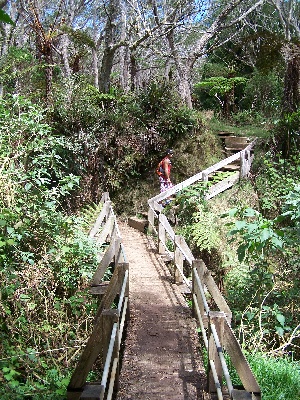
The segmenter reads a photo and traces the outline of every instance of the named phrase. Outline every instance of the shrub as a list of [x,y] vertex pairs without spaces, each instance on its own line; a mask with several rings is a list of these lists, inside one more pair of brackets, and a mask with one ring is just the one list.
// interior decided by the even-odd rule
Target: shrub
[[28,397],[35,399],[59,399],[64,395],[68,381],[67,369],[72,365],[77,350],[82,344],[89,331],[96,305],[87,289],[86,284],[98,262],[97,255],[99,251],[96,246],[87,236],[85,222],[82,218],[68,215],[62,206],[66,199],[78,186],[80,180],[77,176],[67,173],[68,169],[64,155],[72,155],[68,140],[54,135],[50,127],[45,121],[45,114],[43,110],[20,97],[15,96],[8,100],[0,100],[0,155],[2,167],[0,173],[0,294],[1,298],[0,313],[0,348],[2,357],[0,361],[1,399],[17,399]]

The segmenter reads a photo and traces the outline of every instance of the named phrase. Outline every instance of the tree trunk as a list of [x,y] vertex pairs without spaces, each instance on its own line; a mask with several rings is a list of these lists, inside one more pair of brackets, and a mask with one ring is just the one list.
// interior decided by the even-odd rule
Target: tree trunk
[[177,70],[179,81],[179,92],[182,99],[185,103],[188,108],[192,109],[192,101],[190,83],[190,71],[187,65],[183,65],[177,50],[176,51],[174,40],[174,31],[173,29],[167,34],[167,38],[171,51]]
[[71,75],[71,69],[69,63],[68,47],[69,43],[69,39],[67,34],[63,34],[61,40],[61,44],[62,52],[61,50],[62,59],[64,67],[64,74],[66,78],[70,77]]
[[292,113],[297,111],[300,101],[299,87],[300,79],[300,47],[295,45],[294,46],[290,46],[286,52],[286,67],[284,85],[284,94],[283,105],[284,113]]
[[137,79],[138,69],[136,57],[134,52],[131,52],[130,57],[130,88],[132,92],[134,92],[137,86]]
[[98,90],[99,88],[99,78],[98,61],[98,57],[96,49],[92,49],[92,54],[93,64],[92,62],[93,68],[94,81],[94,85]]
[[42,56],[44,60],[45,64],[45,92],[46,102],[47,106],[50,106],[52,102],[52,97],[53,65],[53,54],[52,43],[51,39],[49,40],[45,40],[43,44],[43,51]]
[[110,88],[110,79],[115,53],[118,47],[116,44],[117,33],[119,12],[119,1],[115,0],[110,0],[108,5],[106,9],[107,13],[107,19],[105,27],[104,44],[104,48],[102,61],[100,73],[99,86],[100,91],[104,92],[108,92]]
[[113,65],[113,62],[115,53],[115,49],[111,50],[110,48],[106,48],[104,51],[103,56],[100,73],[99,86],[99,90],[104,93],[105,93],[109,92],[110,86],[110,77]]
[[[120,47],[119,54],[120,59],[119,64],[120,71],[119,74],[119,80],[121,88],[125,91],[129,90],[129,85],[128,78],[129,80],[128,61],[128,46]],[[126,1],[122,0],[120,0],[121,21],[120,28],[121,33],[120,36],[120,40],[125,43],[126,39],[127,17],[127,10]]]
[[[286,114],[291,114],[298,111],[300,102],[299,84],[300,84],[300,46],[290,44],[287,50],[285,48],[286,67],[284,85],[283,108],[283,118],[285,118]],[[282,143],[282,155],[284,159],[289,158],[291,149],[292,142],[292,138],[295,136],[293,130],[289,126],[285,126],[283,132],[281,133],[282,137],[281,139]]]
[[120,50],[120,85],[122,89],[126,92],[129,90],[129,71],[128,52],[128,47],[122,47]]

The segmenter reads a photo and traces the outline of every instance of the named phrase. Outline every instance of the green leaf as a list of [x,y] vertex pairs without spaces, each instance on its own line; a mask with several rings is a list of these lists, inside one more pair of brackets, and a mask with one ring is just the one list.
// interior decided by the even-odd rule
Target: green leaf
[[238,211],[238,209],[236,208],[232,208],[234,209],[230,209],[228,213],[229,216],[231,217],[235,216]]
[[283,327],[285,323],[285,319],[284,315],[280,314],[276,314],[276,318],[279,323],[280,323]]
[[21,294],[20,296],[20,300],[26,302],[27,302],[32,298],[30,296],[25,294]]
[[11,19],[7,13],[5,13],[1,8],[0,11],[0,21],[2,21],[9,24],[14,25],[16,24],[11,20]]
[[253,217],[258,215],[258,212],[255,210],[251,208],[248,208],[244,210],[244,216],[247,217]]
[[13,239],[9,239],[5,242],[9,245],[11,245],[11,246],[16,244],[15,240]]
[[275,237],[274,236],[271,240],[272,244],[278,248],[283,249],[283,243],[284,245],[283,241]]
[[228,234],[230,236],[237,235],[235,234],[239,233],[239,230],[235,229],[231,230]]
[[272,231],[268,228],[266,228],[261,232],[260,237],[261,241],[264,242],[268,240],[272,235]]
[[34,310],[36,308],[37,304],[32,302],[29,302],[27,306],[29,310]]
[[266,311],[269,311],[271,309],[270,306],[262,306],[262,309]]
[[237,252],[238,254],[238,258],[239,262],[242,262],[243,261],[245,257],[246,247],[241,245],[238,248]]
[[235,223],[236,229],[240,230],[245,228],[247,224],[246,223],[245,221],[236,221]]
[[254,318],[255,314],[254,312],[247,312],[246,315],[249,321],[250,321]]
[[61,249],[64,254],[70,252],[70,247],[66,246],[63,246],[62,249]]
[[251,233],[257,230],[258,226],[256,223],[251,223],[247,225],[247,229],[249,233]]
[[31,348],[27,348],[26,351],[27,351],[27,355],[29,359],[35,362],[36,360],[37,362],[36,352],[35,350]]
[[284,329],[281,327],[276,326],[276,331],[279,336],[283,336],[284,334]]

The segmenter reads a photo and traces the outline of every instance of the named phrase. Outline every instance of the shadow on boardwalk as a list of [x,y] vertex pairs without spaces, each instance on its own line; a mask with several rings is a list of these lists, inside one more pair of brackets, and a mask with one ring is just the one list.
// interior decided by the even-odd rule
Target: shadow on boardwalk
[[184,400],[211,399],[205,392],[206,377],[201,358],[195,321],[191,317],[191,312],[184,299],[179,286],[172,283],[172,279],[169,271],[158,255],[151,238],[125,224],[120,223],[120,228],[129,268],[130,276],[129,286],[130,296],[130,320],[127,330],[127,335],[120,374],[120,385],[117,400],[155,400],[159,399],[172,400]]

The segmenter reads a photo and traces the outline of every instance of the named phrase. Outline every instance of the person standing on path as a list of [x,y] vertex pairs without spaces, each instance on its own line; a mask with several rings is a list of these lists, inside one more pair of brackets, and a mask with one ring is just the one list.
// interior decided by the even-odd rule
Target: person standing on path
[[169,189],[173,187],[173,185],[171,181],[171,172],[172,164],[171,160],[173,156],[173,150],[169,149],[166,152],[165,156],[159,163],[156,171],[159,177],[160,187],[160,192],[162,193]]

